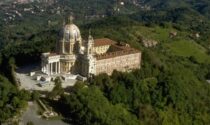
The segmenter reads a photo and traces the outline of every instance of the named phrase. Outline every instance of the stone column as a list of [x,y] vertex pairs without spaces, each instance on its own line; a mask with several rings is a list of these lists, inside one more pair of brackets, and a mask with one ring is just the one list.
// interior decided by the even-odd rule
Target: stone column
[[44,67],[45,73],[47,72],[47,65],[46,63]]
[[53,63],[50,63],[50,75],[54,74],[53,73]]
[[42,60],[41,65],[41,70],[44,74],[44,65]]
[[45,66],[47,67],[46,72],[47,75],[50,75],[50,71],[49,73],[50,69],[49,63]]
[[48,63],[47,66],[47,74],[50,75],[50,63]]
[[57,73],[58,67],[57,63],[59,62],[55,62],[55,72],[57,75],[58,71]]
[[60,72],[60,62],[58,62],[58,72],[60,75],[61,70]]
[[48,63],[47,68],[47,74],[50,75],[50,63]]
[[41,71],[44,73],[44,67],[42,65]]
[[64,54],[65,53],[65,49],[64,40],[62,42],[62,53]]
[[42,71],[44,74],[46,70],[45,69],[45,65],[42,65]]

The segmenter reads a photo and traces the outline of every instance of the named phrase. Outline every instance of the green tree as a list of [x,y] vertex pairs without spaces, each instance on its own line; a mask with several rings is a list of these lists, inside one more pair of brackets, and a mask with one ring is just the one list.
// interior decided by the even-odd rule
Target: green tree
[[53,89],[49,94],[49,98],[53,99],[54,98],[58,96],[60,96],[64,93],[64,89],[62,87],[62,82],[60,78],[58,76],[54,81],[55,85]]
[[1,123],[4,122],[10,118],[11,118],[16,115],[20,113],[20,110],[22,110],[22,108],[25,108],[27,104],[28,98],[31,95],[26,95],[29,93],[23,90],[20,91],[12,84],[4,77],[0,75],[0,108],[0,121]]
[[35,124],[31,121],[29,121],[29,123],[28,121],[26,125],[33,125]]
[[65,104],[71,116],[73,116],[77,123],[82,124],[90,125],[95,124],[105,124],[112,125],[110,124],[121,125],[121,124],[128,125],[137,125],[138,121],[135,115],[133,115],[128,111],[121,105],[120,104],[116,105],[111,104],[103,94],[97,87],[91,87],[87,88],[83,88],[74,93],[73,93],[69,96],[65,96],[63,100],[62,100]]
[[32,100],[34,101],[39,100],[40,97],[40,93],[37,91],[33,91],[33,93],[31,95]]

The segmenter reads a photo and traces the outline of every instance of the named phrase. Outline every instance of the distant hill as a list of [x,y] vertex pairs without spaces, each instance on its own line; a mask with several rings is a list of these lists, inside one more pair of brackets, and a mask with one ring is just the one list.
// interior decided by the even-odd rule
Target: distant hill
[[[40,61],[40,53],[54,51],[60,28],[62,27],[66,17],[72,14],[75,18],[74,23],[79,26],[84,40],[86,39],[91,28],[91,35],[95,38],[109,38],[119,42],[129,43],[133,47],[142,51],[142,59],[141,70],[137,70],[133,72],[125,73],[116,72],[110,77],[103,74],[90,80],[90,87],[85,87],[80,82],[72,89],[72,93],[61,98],[58,103],[49,102],[48,104],[54,104],[60,107],[54,109],[59,109],[63,106],[64,112],[61,111],[62,116],[69,115],[65,120],[75,120],[75,123],[88,125],[99,124],[112,124],[117,125],[130,124],[135,125],[136,121],[140,124],[156,124],[166,125],[171,124],[190,125],[194,124],[199,125],[206,124],[210,124],[210,85],[205,81],[210,79],[210,13],[210,4],[209,0],[109,0],[60,0],[52,4],[48,4],[48,1],[41,1],[47,3],[33,2],[26,4],[9,4],[1,5],[3,3],[12,2],[4,0],[0,2],[0,87],[0,118],[0,123],[15,115],[22,107],[22,101],[27,100],[25,94],[14,89],[11,90],[8,82],[1,75],[7,77],[11,82],[15,83],[14,76],[14,69],[18,67]],[[157,41],[158,45],[148,49],[144,44],[144,40],[149,41],[153,40]],[[171,33],[177,34],[171,38]]]
[[50,5],[55,4],[51,7],[62,7],[66,13],[74,12],[77,13],[83,13],[83,15],[87,15],[98,16],[98,14],[103,15],[124,14],[131,14],[135,13],[139,11],[146,11],[155,10],[157,11],[162,10],[166,11],[167,10],[171,10],[181,8],[187,8],[197,12],[206,17],[210,18],[210,1],[208,0],[156,0],[84,0],[33,0],[4,0],[0,2],[2,3],[13,2],[15,1],[19,3],[38,3],[42,4],[40,5],[41,7],[43,3],[47,3],[44,5]]
[[1,3],[7,3],[16,2],[20,4],[26,4],[35,2],[42,3],[54,3],[58,0],[2,0]]
[[[164,9],[164,10],[178,8],[183,8],[183,7],[192,9],[209,18],[210,18],[210,1],[208,0],[147,0],[143,3],[148,5],[152,6],[150,7],[157,9],[155,10]],[[138,0],[140,1],[142,0]]]

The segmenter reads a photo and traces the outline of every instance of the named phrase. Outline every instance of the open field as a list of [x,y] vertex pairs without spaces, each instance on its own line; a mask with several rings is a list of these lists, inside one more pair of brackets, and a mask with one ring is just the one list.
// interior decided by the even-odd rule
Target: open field
[[208,55],[207,54],[207,50],[198,44],[192,41],[180,40],[181,41],[176,41],[169,43],[165,44],[165,45],[173,54],[177,56],[188,57],[194,57],[196,60],[197,61],[201,63],[208,62],[209,64],[210,60],[210,56]]

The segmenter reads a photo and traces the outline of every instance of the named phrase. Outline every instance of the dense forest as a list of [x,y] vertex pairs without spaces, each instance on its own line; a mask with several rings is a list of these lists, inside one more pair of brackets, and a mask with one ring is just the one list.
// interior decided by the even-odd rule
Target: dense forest
[[[83,2],[79,1],[70,1],[64,0],[61,4],[71,6],[70,8],[65,8],[65,14],[61,15],[51,15],[48,13],[34,17],[26,14],[26,18],[5,24],[0,21],[0,107],[0,123],[18,114],[27,104],[25,102],[31,99],[31,95],[26,90],[18,90],[14,72],[18,67],[40,61],[40,53],[55,50],[55,44],[58,38],[59,30],[62,25],[64,17],[70,12],[79,13],[79,15],[75,15],[75,23],[78,24],[85,39],[90,28],[94,38],[108,37],[116,41],[129,43],[131,46],[141,50],[143,55],[142,60],[141,69],[123,73],[115,70],[111,76],[104,74],[96,76],[84,82],[78,82],[71,90],[71,95],[65,95],[63,91],[59,91],[61,98],[57,101],[50,100],[56,110],[72,123],[78,124],[97,125],[101,124],[108,125],[135,125],[140,124],[147,125],[166,125],[170,124],[175,125],[203,125],[210,124],[210,84],[205,81],[210,78],[210,50],[210,23],[209,18],[210,2],[207,0],[180,0],[176,1],[172,0],[148,0],[143,2],[136,0],[138,4],[151,6],[151,10],[143,10],[138,6],[133,7],[133,1],[125,1],[129,5],[124,7],[122,13],[117,13],[112,10],[114,1],[110,0],[105,1],[101,0],[100,4],[94,4],[94,0]],[[158,41],[159,44],[155,47],[149,48],[144,47],[142,43],[142,39],[152,39]],[[108,15],[106,17],[94,20],[88,20],[81,18],[85,15],[97,14],[95,12]],[[87,4],[91,9],[87,12],[81,9],[80,5]],[[172,39],[169,35],[170,32],[177,32],[177,36]],[[199,33],[199,38],[194,36],[195,33]],[[47,22],[50,18],[51,23]]]

